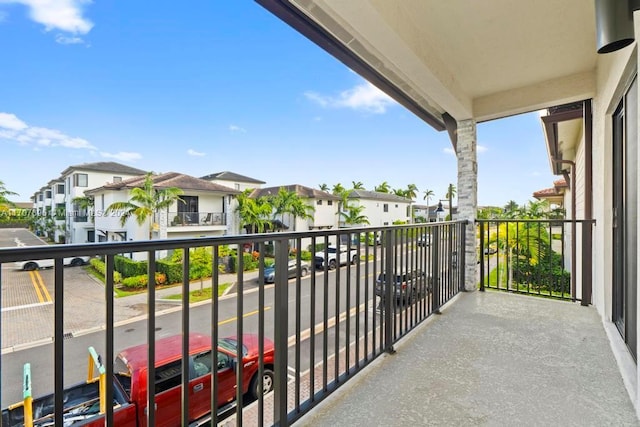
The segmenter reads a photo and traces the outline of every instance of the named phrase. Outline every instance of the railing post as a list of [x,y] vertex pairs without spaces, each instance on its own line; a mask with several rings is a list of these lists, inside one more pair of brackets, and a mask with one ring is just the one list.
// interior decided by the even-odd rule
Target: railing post
[[383,307],[384,323],[384,337],[385,341],[384,346],[386,352],[390,353],[394,353],[393,342],[393,326],[392,299],[395,299],[395,282],[394,259],[393,255],[395,243],[395,233],[393,229],[385,230],[384,246],[386,254],[385,259],[383,287],[384,297]]
[[442,227],[439,223],[435,228],[435,232],[433,233],[432,250],[432,270],[431,274],[432,278],[432,287],[433,291],[432,304],[432,312],[435,314],[440,314],[440,260],[440,235],[442,231]]
[[274,414],[274,424],[278,426],[288,426],[287,407],[287,390],[288,362],[287,358],[288,352],[288,280],[287,276],[288,252],[288,240],[275,240],[275,283],[274,308],[275,314],[274,337],[275,345]]
[[484,262],[484,230],[485,222],[479,222],[480,232],[479,231],[480,245],[480,253],[479,255],[481,260],[480,265],[480,291],[483,292],[485,291]]
[[473,222],[467,220],[458,224],[458,232],[461,237],[459,240],[460,244],[459,245],[458,250],[461,255],[458,260],[459,276],[458,274],[459,282],[459,291],[466,291],[466,237],[467,227],[473,226]]
[[591,303],[592,283],[592,231],[593,221],[584,221],[582,224],[582,281],[582,291],[581,306],[587,306]]

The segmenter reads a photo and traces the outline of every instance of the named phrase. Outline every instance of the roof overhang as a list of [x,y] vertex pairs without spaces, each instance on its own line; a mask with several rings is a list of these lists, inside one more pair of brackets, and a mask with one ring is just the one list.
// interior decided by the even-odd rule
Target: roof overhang
[[551,170],[556,175],[560,175],[569,167],[567,163],[559,162],[563,160],[575,161],[575,150],[578,144],[579,139],[582,137],[584,128],[584,101],[561,106],[547,110],[547,115],[541,117],[547,147]]
[[534,2],[515,2],[504,0],[484,0],[480,2],[451,0],[255,0],[260,4],[375,85],[437,130],[446,130],[445,114],[456,120],[473,119],[480,122],[592,98],[596,88],[595,8],[592,1],[576,0],[541,0]]

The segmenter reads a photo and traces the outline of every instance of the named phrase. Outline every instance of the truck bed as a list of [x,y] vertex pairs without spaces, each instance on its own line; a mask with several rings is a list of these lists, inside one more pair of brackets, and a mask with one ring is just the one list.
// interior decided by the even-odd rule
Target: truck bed
[[[69,426],[83,422],[99,414],[99,386],[97,381],[92,383],[81,383],[64,390],[64,417],[63,426]],[[50,394],[34,399],[32,403],[34,423],[34,427],[54,426],[54,395]],[[24,407],[21,405],[8,408],[2,411],[2,427],[24,426]],[[127,405],[127,401],[117,384],[114,384],[114,405]]]

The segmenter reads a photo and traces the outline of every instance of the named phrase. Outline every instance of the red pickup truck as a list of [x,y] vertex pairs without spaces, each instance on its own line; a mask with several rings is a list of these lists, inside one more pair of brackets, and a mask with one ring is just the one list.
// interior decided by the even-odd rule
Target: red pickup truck
[[[126,427],[146,426],[147,362],[147,344],[124,349],[118,354],[114,363],[114,425]],[[178,335],[156,341],[155,388],[155,416],[156,426],[181,426],[181,351],[182,337]],[[189,365],[189,418],[193,421],[206,417],[211,413],[212,364],[210,335],[190,334]],[[100,393],[99,380],[88,381],[65,389],[64,425],[104,426],[104,415],[100,410]],[[246,334],[242,336],[243,352],[243,366],[242,393],[257,397],[260,392],[267,393],[273,389],[273,369],[274,349],[272,340],[264,339],[264,365],[263,390],[259,390],[259,339],[257,335]],[[237,337],[219,339],[217,348],[218,404],[219,408],[233,401],[236,395]],[[34,399],[26,412],[24,403],[13,405],[2,411],[2,426],[21,426],[25,424],[25,412],[33,414],[33,426],[48,426],[54,424],[54,395]]]

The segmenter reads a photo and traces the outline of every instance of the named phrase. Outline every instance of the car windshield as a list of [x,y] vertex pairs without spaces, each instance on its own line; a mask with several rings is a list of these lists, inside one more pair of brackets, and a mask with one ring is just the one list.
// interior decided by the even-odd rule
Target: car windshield
[[[218,341],[218,346],[227,351],[235,354],[237,350],[237,346],[238,344],[237,340],[230,338],[223,338]],[[248,352],[247,348],[243,345],[243,356],[246,356]]]

